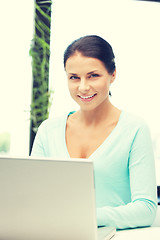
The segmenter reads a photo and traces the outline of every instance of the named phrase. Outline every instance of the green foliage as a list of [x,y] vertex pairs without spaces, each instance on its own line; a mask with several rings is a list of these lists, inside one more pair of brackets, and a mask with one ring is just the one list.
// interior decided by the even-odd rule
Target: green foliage
[[30,50],[30,55],[32,58],[33,85],[32,97],[31,110],[31,119],[33,124],[31,125],[33,126],[32,131],[36,132],[41,122],[48,118],[49,114],[50,107],[52,102],[52,97],[53,91],[48,90],[49,72],[50,47],[50,27],[51,19],[50,15],[47,14],[51,12],[51,5],[43,5],[43,7],[40,7],[36,2],[35,4],[35,27],[34,38],[33,38]]
[[7,132],[3,132],[5,133],[1,133],[0,136],[0,152],[4,152],[5,153],[9,152],[10,148],[10,134]]

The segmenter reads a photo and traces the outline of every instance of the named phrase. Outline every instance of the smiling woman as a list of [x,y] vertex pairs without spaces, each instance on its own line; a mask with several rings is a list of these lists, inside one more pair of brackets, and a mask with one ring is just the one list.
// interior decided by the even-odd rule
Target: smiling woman
[[[74,41],[66,50],[64,56],[64,64],[68,79],[68,85],[71,96],[79,106],[79,110],[75,112],[69,112],[63,116],[47,120],[43,122],[38,131],[33,147],[32,156],[41,156],[57,158],[90,158],[94,163],[95,188],[96,194],[97,222],[99,226],[114,226],[119,229],[149,226],[152,224],[155,218],[157,205],[156,198],[156,186],[154,158],[150,133],[148,126],[144,120],[137,116],[116,107],[110,102],[109,93],[110,84],[115,80],[116,75],[115,62],[111,72],[110,66],[113,65],[113,51],[108,42],[96,35],[88,35]],[[94,50],[101,53],[101,42],[103,46],[103,59],[100,54],[94,55]],[[107,54],[109,49],[111,54]]]
[[[68,85],[70,93],[73,99],[79,104],[82,102],[94,103],[93,100],[96,100],[96,103],[100,104],[104,102],[104,100],[107,101],[109,93],[109,88],[111,84],[114,80],[116,75],[114,70],[113,74],[109,74],[104,64],[99,60],[95,58],[87,57],[86,57],[81,54],[77,52],[67,60],[66,65],[66,70],[68,78]],[[98,103],[97,99],[99,96],[99,103]],[[88,104],[87,107],[89,107]]]
[[[160,119],[159,105],[160,99],[159,88],[160,70],[159,72],[160,52],[160,35],[159,31],[160,15],[160,4],[155,2],[147,1],[122,0],[120,1],[109,0],[89,1],[83,0],[79,1],[69,0],[66,1],[60,0],[54,2],[54,16],[52,26],[51,48],[50,83],[51,88],[55,89],[53,103],[51,108],[50,117],[55,118],[73,110],[78,110],[79,106],[70,96],[67,85],[66,74],[62,65],[64,49],[75,39],[88,34],[97,34],[112,43],[116,57],[116,80],[111,86],[110,90],[112,94],[111,102],[119,108],[122,108],[135,114],[139,115],[146,120],[150,128],[156,161],[157,183],[160,186],[160,129],[159,125]],[[62,37],[62,30],[64,34]]]
[[[160,34],[156,31],[159,27],[160,17],[159,13],[160,9],[160,4],[156,3],[127,0],[115,1],[112,0],[88,1],[83,0],[79,1],[69,0],[65,2],[63,0],[55,1],[54,8],[54,17],[52,26],[51,51],[50,86],[55,89],[53,103],[50,116],[53,117],[59,116],[73,109],[77,110],[78,106],[70,97],[67,87],[67,81],[64,81],[65,77],[65,73],[61,64],[64,50],[72,40],[88,34],[97,34],[108,40],[114,48],[114,52],[116,56],[117,73],[116,82],[111,86],[112,97],[111,101],[118,106],[131,111],[136,114],[140,115],[146,119],[151,129],[152,135],[154,137],[160,134],[160,130],[156,131],[159,127],[160,115],[156,109],[159,107],[152,107],[152,105],[158,103],[160,99],[158,91],[159,87],[159,76],[160,48],[159,44],[160,40]],[[77,10],[84,17],[77,17]],[[62,37],[62,29],[65,36]],[[66,21],[61,21],[62,17]],[[149,84],[151,80],[152,78],[152,84]],[[64,86],[62,91],[62,85]]]
[[[104,79],[104,75],[108,75],[110,78],[112,74],[112,80],[111,78],[108,82],[108,86],[109,85],[113,82],[115,78],[116,73],[115,70],[115,60],[114,62],[115,57],[112,48],[109,43],[108,43],[103,39],[99,37],[91,36],[87,36],[89,37],[79,39],[75,41],[71,44],[69,46],[66,50],[64,54],[64,67],[66,68],[66,62],[67,62],[68,69],[70,65],[68,62],[72,61],[71,65],[72,67],[69,71],[66,69],[68,75],[69,80],[70,79],[74,77],[80,79],[80,83],[79,90],[86,91],[90,90],[85,88],[89,88],[89,83],[86,87],[85,84],[90,81],[84,81],[84,79],[92,80],[91,81],[99,79],[98,83],[100,83],[100,79]],[[83,74],[81,79],[77,74],[73,73],[76,69],[79,74],[81,69],[85,69],[86,73],[85,71],[86,76],[84,78]],[[85,99],[85,100],[89,97],[82,94],[81,99]],[[94,93],[89,96],[95,97],[96,93],[95,95]],[[75,60],[80,62],[78,62],[73,65],[73,64]],[[106,91],[109,86],[107,87],[103,86]],[[90,45],[93,40],[93,42],[94,46]],[[88,67],[88,70],[84,68],[84,66]],[[70,89],[70,80],[69,82],[69,91]],[[76,57],[76,54],[78,54],[79,58]],[[108,90],[110,96],[111,94],[112,93]],[[76,66],[79,66],[77,70]],[[97,66],[99,66],[99,69],[97,69]],[[90,59],[86,58],[89,57]],[[87,62],[90,61],[90,63]],[[70,58],[69,60],[67,59]]]

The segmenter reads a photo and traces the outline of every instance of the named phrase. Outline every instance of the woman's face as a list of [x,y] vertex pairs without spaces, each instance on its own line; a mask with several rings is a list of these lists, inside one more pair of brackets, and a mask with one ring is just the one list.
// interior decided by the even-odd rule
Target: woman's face
[[116,74],[116,72],[112,73],[114,74],[109,74],[103,63],[99,59],[87,57],[84,56],[80,53],[76,53],[76,54],[72,56],[67,60],[66,65],[66,71],[68,79],[68,85],[71,96],[78,104],[82,110],[93,110],[97,108],[97,107],[101,107],[106,106],[109,100],[109,90],[110,84],[114,81]]

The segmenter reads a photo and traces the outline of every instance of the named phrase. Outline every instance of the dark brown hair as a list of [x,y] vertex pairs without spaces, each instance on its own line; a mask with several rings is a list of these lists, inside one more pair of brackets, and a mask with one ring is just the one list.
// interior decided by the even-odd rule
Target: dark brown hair
[[67,59],[75,54],[76,51],[81,53],[83,56],[90,57],[98,59],[103,62],[103,63],[110,75],[111,74],[115,71],[115,57],[111,46],[107,41],[100,37],[96,35],[89,35],[80,38],[72,42],[67,48],[64,53],[64,67],[65,69]]

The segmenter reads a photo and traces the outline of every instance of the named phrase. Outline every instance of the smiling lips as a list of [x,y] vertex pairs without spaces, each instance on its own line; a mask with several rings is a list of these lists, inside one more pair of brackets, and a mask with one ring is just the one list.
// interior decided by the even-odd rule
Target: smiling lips
[[95,94],[88,96],[82,96],[78,95],[78,96],[82,101],[87,102],[92,100],[96,94],[95,92]]

